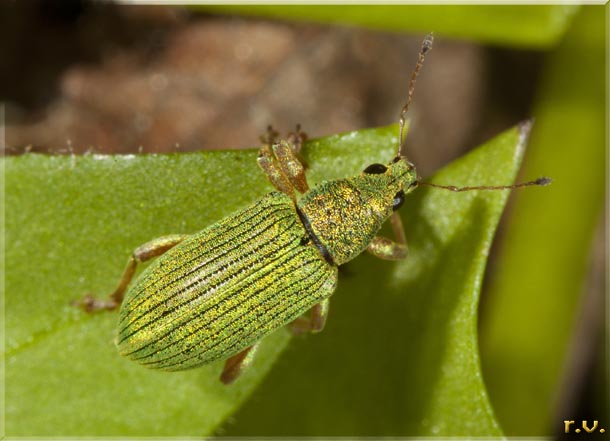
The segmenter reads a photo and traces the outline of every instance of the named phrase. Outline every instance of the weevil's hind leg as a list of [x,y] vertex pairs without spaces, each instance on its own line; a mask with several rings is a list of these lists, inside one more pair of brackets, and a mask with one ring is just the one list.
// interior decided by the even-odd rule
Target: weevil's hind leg
[[258,343],[227,359],[220,377],[221,382],[226,385],[233,383],[253,362],[259,343]]
[[405,233],[400,216],[397,212],[392,214],[390,219],[393,231],[397,241],[393,241],[387,238],[381,236],[377,236],[372,240],[367,248],[367,251],[377,257],[386,260],[401,260],[406,258],[408,250]]
[[99,299],[87,294],[81,299],[73,302],[73,305],[80,308],[89,313],[105,310],[115,310],[122,302],[125,291],[136,271],[137,264],[161,255],[184,240],[189,235],[168,235],[153,240],[142,245],[135,249],[129,259],[125,269],[117,287],[113,293],[106,299]]
[[329,300],[326,299],[312,307],[309,314],[309,317],[300,317],[298,318],[288,325],[291,332],[296,335],[310,332],[313,333],[321,332],[325,325],[328,316],[329,306]]

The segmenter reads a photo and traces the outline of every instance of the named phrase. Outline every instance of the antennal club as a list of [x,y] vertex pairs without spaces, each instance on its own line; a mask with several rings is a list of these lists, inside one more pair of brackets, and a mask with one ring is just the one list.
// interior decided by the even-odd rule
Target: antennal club
[[403,150],[404,145],[403,138],[404,129],[406,121],[405,117],[412,99],[416,80],[420,70],[421,70],[426,55],[432,47],[433,39],[433,34],[431,33],[424,38],[419,54],[417,63],[410,79],[409,86],[408,95],[406,103],[401,110],[399,121],[399,136],[398,157],[406,157]]

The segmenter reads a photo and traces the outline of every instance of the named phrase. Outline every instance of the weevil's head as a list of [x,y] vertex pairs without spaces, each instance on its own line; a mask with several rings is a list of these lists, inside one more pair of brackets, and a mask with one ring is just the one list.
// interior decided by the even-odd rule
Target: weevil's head
[[353,259],[365,249],[387,219],[403,204],[405,196],[416,188],[418,182],[414,166],[402,156],[398,156],[388,164],[371,164],[358,175],[340,180],[323,182],[307,193],[298,203],[300,210],[304,214],[314,233],[332,257],[333,262],[339,265]]
[[385,220],[390,216],[392,212],[398,210],[404,203],[405,195],[414,190],[418,184],[417,174],[414,165],[403,156],[398,155],[389,164],[385,165],[376,163],[368,166],[364,169],[360,176],[354,179],[371,206]]

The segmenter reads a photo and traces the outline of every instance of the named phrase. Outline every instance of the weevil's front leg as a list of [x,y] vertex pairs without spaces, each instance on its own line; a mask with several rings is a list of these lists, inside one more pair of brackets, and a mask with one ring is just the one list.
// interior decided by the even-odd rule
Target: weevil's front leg
[[328,316],[329,304],[329,300],[327,299],[313,306],[310,311],[309,317],[300,317],[298,318],[288,325],[291,332],[296,335],[309,332],[314,333],[321,332],[325,325]]
[[106,299],[99,299],[87,294],[80,300],[73,302],[73,305],[78,307],[89,313],[105,310],[115,310],[122,302],[125,291],[133,277],[138,263],[144,262],[153,258],[159,256],[183,241],[189,235],[168,235],[153,240],[142,245],[135,249],[129,259],[125,269],[117,287],[113,293]]
[[408,249],[404,230],[401,219],[398,213],[396,212],[392,214],[390,219],[393,231],[396,238],[396,242],[381,236],[375,237],[371,242],[367,248],[367,251],[377,257],[386,260],[401,260],[406,258]]
[[233,383],[252,363],[259,344],[258,342],[239,353],[227,359],[220,377],[221,382],[226,385]]

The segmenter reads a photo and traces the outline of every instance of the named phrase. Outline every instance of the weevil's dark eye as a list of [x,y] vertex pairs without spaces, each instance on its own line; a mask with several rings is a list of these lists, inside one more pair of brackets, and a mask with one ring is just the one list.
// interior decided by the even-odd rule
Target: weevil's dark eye
[[395,211],[399,209],[403,204],[404,203],[405,195],[403,190],[400,190],[394,197],[392,204],[393,211]]
[[365,168],[363,172],[367,174],[382,174],[386,172],[387,171],[387,167],[385,165],[381,164],[372,164]]

